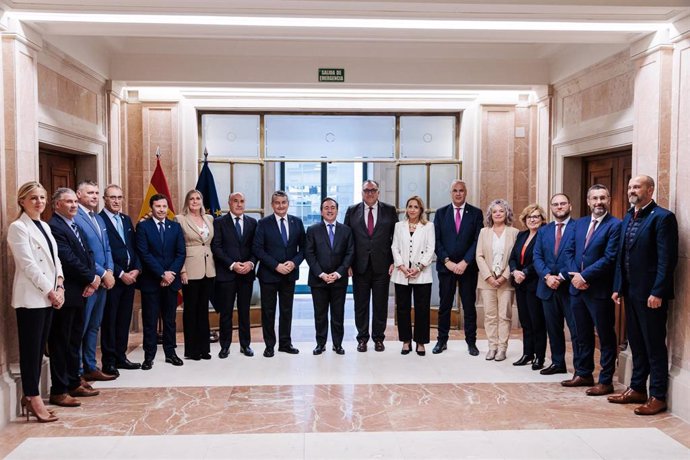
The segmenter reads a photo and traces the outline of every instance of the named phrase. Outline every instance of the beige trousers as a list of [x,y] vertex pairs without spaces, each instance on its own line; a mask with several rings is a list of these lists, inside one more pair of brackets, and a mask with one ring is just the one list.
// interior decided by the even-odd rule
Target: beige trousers
[[479,289],[484,308],[485,315],[484,324],[489,344],[489,350],[500,350],[504,351],[507,349],[511,326],[512,307],[514,296],[514,290],[510,284],[506,282],[498,289]]

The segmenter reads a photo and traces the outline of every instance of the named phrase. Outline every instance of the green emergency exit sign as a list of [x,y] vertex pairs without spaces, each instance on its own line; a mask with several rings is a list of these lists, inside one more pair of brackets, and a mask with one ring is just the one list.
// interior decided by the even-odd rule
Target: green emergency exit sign
[[318,74],[319,82],[345,82],[344,69],[330,68],[318,68]]

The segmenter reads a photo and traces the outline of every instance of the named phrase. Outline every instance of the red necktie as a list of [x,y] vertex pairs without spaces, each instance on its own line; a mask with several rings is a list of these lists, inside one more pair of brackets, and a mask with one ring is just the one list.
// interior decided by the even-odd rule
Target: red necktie
[[586,236],[585,244],[584,248],[586,249],[595,230],[598,223],[598,221],[597,220],[593,220],[589,230]]
[[374,229],[374,224],[373,207],[369,207],[369,211],[367,219],[367,230],[370,237],[373,235]]
[[456,233],[459,233],[461,225],[462,217],[461,212],[461,208],[456,208],[455,223]]
[[554,252],[555,256],[556,254],[557,256],[558,252],[562,237],[562,231],[564,224],[562,223],[557,223],[556,225],[557,229],[556,236]]

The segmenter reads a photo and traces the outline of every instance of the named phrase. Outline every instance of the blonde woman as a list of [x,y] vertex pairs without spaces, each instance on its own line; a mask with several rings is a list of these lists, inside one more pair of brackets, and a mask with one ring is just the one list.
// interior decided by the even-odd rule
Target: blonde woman
[[519,230],[512,227],[513,219],[513,211],[507,201],[498,198],[490,203],[486,213],[485,226],[480,232],[477,244],[476,259],[479,271],[478,287],[485,311],[485,329],[489,344],[489,350],[486,356],[486,360],[492,360],[501,361],[506,359],[506,353],[511,325],[511,311],[514,295],[514,289],[509,281],[510,275],[509,258]]
[[194,360],[211,359],[210,350],[210,331],[208,315],[209,300],[216,274],[211,245],[214,234],[213,218],[205,213],[202,194],[197,190],[191,190],[186,195],[182,213],[176,216],[176,220],[181,226],[185,242],[186,252],[185,263],[181,271],[181,278],[184,304],[183,317],[183,323],[185,350],[185,357]]
[[8,244],[14,258],[15,268],[11,304],[15,309],[17,320],[21,378],[24,396],[21,401],[22,409],[26,411],[27,421],[32,414],[40,422],[53,422],[59,419],[48,410],[39,394],[39,385],[43,353],[49,332],[53,310],[61,308],[64,302],[63,270],[57,253],[57,244],[48,225],[40,217],[46,206],[48,193],[40,183],[33,181],[22,185],[17,192],[17,200],[20,210],[19,216],[8,228]]
[[[397,316],[399,340],[403,342],[401,354],[406,355],[410,353],[412,338],[416,343],[416,353],[421,356],[425,356],[425,344],[429,343],[430,327],[429,323],[432,276],[431,265],[435,247],[435,236],[434,225],[426,219],[424,204],[420,196],[413,196],[407,200],[406,207],[405,219],[395,224],[394,234],[392,244],[392,252],[395,266],[391,279],[395,286]],[[411,316],[411,307],[414,294],[415,322],[414,337],[412,333]]]

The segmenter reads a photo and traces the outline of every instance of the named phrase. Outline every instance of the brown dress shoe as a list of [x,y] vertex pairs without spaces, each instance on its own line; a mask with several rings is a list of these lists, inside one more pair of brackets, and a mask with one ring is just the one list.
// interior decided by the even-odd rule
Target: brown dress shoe
[[80,377],[80,386],[87,389],[88,390],[94,390],[94,388],[82,377]]
[[375,351],[378,352],[382,352],[386,349],[385,348],[383,341],[375,341]]
[[624,404],[628,404],[633,403],[642,404],[646,403],[648,397],[646,392],[639,392],[631,388],[627,388],[623,393],[609,396],[607,399],[609,403]]
[[561,383],[562,386],[567,387],[574,387],[593,386],[594,384],[593,376],[588,376],[584,377],[575,375],[572,379],[563,381]]
[[69,391],[69,395],[73,397],[89,397],[96,396],[100,394],[99,390],[92,389],[94,388],[89,389],[82,386],[78,387]]
[[650,397],[645,404],[636,408],[633,412],[637,415],[655,415],[659,413],[667,410],[667,406],[666,401],[658,399],[654,397]]
[[62,394],[57,394],[55,395],[51,394],[49,399],[49,403],[55,405],[63,407],[77,407],[81,405],[80,401],[66,393]]
[[117,376],[103,373],[100,369],[95,369],[88,372],[84,373],[83,378],[88,381],[107,381],[116,380]]
[[357,351],[360,352],[367,352],[367,342],[365,341],[359,341],[357,347]]
[[591,396],[600,396],[607,395],[613,393],[614,389],[613,384],[608,384],[599,383],[594,386],[586,390],[586,395]]

